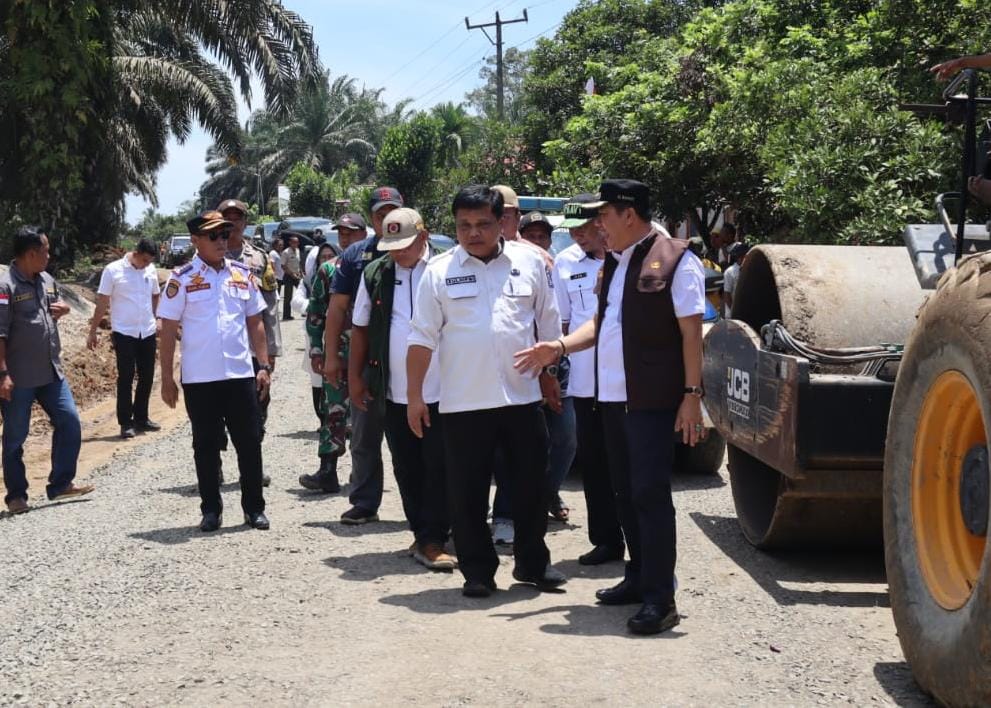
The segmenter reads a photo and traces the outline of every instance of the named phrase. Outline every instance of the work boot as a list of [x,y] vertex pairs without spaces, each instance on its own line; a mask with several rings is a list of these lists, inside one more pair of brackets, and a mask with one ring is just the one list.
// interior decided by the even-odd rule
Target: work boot
[[337,457],[333,455],[320,455],[320,467],[316,473],[312,474],[305,474],[300,476],[298,481],[301,486],[310,490],[333,494],[340,492],[340,487],[337,476]]

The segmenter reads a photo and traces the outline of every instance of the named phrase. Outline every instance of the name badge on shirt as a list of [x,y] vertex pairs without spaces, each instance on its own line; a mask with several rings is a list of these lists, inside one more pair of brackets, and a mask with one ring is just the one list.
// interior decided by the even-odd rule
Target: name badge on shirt
[[374,256],[374,252],[367,251],[362,254],[362,260],[365,261],[369,261],[373,260]]
[[23,293],[14,297],[14,302],[16,303],[26,301],[34,298],[34,293]]
[[570,276],[570,280],[572,280],[572,281],[586,278],[588,274],[587,272],[582,272],[580,273],[574,273]]
[[446,278],[445,283],[448,287],[477,282],[476,276],[473,274],[469,275]]

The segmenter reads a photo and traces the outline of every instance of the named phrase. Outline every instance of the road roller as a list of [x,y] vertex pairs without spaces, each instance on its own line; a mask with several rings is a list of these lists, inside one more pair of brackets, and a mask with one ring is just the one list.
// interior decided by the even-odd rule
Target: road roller
[[[761,549],[883,546],[891,604],[901,646],[918,684],[946,706],[991,706],[991,547],[987,542],[990,502],[988,444],[991,421],[991,257],[988,225],[968,223],[967,176],[978,174],[977,115],[991,100],[978,95],[978,75],[970,69],[958,76],[944,91],[947,115],[960,117],[964,127],[961,189],[935,198],[938,223],[908,225],[904,232],[905,248],[802,245],[762,245],[751,250],[742,267],[735,295],[732,319],[717,322],[706,335],[703,377],[708,415],[727,444],[727,464],[738,523],[748,542]],[[954,224],[947,205],[956,205]]]

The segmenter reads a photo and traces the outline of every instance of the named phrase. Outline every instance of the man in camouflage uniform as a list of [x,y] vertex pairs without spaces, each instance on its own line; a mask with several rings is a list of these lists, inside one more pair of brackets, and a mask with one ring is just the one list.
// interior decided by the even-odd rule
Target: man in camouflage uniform
[[[335,387],[324,381],[320,406],[322,422],[319,433],[319,449],[320,467],[316,473],[300,475],[299,482],[304,488],[325,493],[336,493],[341,490],[337,475],[337,461],[345,451],[349,404],[346,377],[345,384]],[[331,293],[330,287],[336,268],[335,259],[320,265],[313,279],[311,293],[306,312],[306,329],[309,340],[309,350],[313,371],[322,373],[324,364],[324,336],[327,309]],[[339,340],[339,353],[343,361],[347,362],[350,337],[350,323],[347,324]]]

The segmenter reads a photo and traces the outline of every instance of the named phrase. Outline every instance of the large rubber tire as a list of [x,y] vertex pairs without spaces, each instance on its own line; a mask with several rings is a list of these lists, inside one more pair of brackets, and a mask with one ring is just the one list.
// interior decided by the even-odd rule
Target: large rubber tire
[[[915,329],[909,337],[893,396],[886,443],[884,486],[884,524],[886,565],[893,612],[902,648],[919,685],[945,705],[964,706],[991,705],[991,545],[974,538],[969,561],[976,583],[966,576],[955,601],[947,601],[942,571],[968,566],[931,552],[946,537],[945,529],[957,511],[949,504],[930,513],[934,490],[945,490],[945,477],[936,471],[959,469],[949,451],[957,448],[962,429],[986,440],[991,413],[988,397],[991,390],[991,308],[991,257],[983,256],[967,260],[948,274],[922,309]],[[954,401],[970,401],[970,415],[965,420],[957,410]],[[938,397],[948,381],[957,381],[949,400]],[[962,390],[974,395],[957,395]]]
[[676,442],[675,451],[675,470],[683,474],[696,475],[717,475],[722,466],[726,450],[725,439],[714,428],[709,430],[706,439],[692,447],[681,442]]

